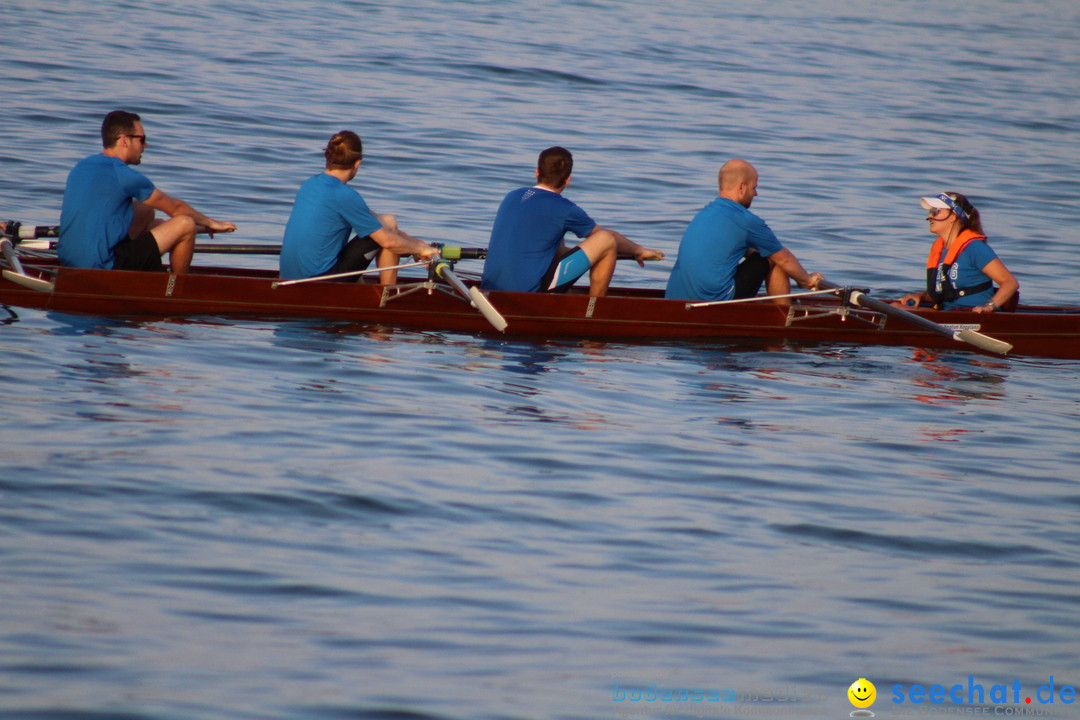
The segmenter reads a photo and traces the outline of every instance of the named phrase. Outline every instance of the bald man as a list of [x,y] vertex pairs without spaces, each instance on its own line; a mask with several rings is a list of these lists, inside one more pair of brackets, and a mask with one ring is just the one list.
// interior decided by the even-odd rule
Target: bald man
[[756,296],[764,282],[769,295],[789,294],[792,279],[801,286],[812,288],[823,278],[819,273],[809,274],[791,252],[784,247],[764,221],[748,209],[757,193],[758,173],[748,162],[734,158],[723,165],[719,173],[719,196],[699,211],[684,233],[665,294],[666,298],[702,301],[729,300]]

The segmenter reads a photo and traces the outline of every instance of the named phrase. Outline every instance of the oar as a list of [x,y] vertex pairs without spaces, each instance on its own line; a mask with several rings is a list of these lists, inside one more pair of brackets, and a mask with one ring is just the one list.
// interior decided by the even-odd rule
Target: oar
[[[241,254],[264,255],[278,255],[281,251],[281,244],[241,244],[214,243],[210,244],[196,244],[194,253],[215,254]],[[430,243],[439,249],[441,257],[445,260],[453,261],[464,260],[485,260],[489,248],[483,247],[466,247],[436,243]],[[618,260],[633,260],[635,256],[628,254],[619,254]],[[55,249],[54,242],[49,249]],[[45,249],[43,246],[37,249]]]
[[[281,251],[281,244],[267,244],[205,243],[196,245],[193,251],[197,254],[273,255],[279,255]],[[59,229],[55,226],[36,226],[20,229],[19,233],[39,231],[43,234],[19,236],[27,238],[18,244],[27,250],[56,250],[56,241],[36,241],[29,238],[55,237]],[[444,259],[453,261],[462,260],[482,260],[486,258],[487,247],[466,247],[447,245],[440,248],[440,253]],[[619,254],[618,260],[632,260],[634,256],[627,254]]]
[[451,269],[451,265],[443,259],[435,258],[434,273],[448,282],[465,300],[470,302],[495,328],[501,332],[505,330],[508,324],[503,317],[477,287],[467,288]]
[[[915,314],[870,297],[858,290],[851,289],[846,291],[849,299],[854,305],[878,312],[902,322],[908,323],[930,332],[959,341],[965,342],[986,351],[1004,355],[1014,348],[1011,344],[991,337],[970,329],[956,331]],[[828,281],[823,280],[818,283],[819,288],[831,290],[846,290]]]
[[3,233],[14,239],[17,245],[20,240],[48,237],[59,237],[59,226],[41,226],[25,225],[17,221],[9,220],[4,223],[5,227]]
[[[7,221],[3,234],[13,239],[15,243],[26,249],[33,250],[57,250],[57,241],[37,240],[41,238],[59,238],[60,227],[56,225],[26,225],[16,221]],[[196,245],[196,251],[209,252],[218,252],[242,254],[280,254],[280,245],[259,245],[221,244],[219,245]],[[210,234],[209,229],[201,225],[196,227],[197,234]],[[213,248],[223,248],[217,251]]]
[[30,289],[45,292],[53,292],[54,284],[50,281],[26,274],[20,261],[13,248],[12,242],[6,234],[6,229],[4,234],[0,236],[0,252],[11,267],[11,269],[3,269],[1,274],[5,279]]
[[[194,252],[198,254],[272,255],[279,255],[281,251],[281,244],[266,244],[204,243],[195,245]],[[467,248],[455,246],[445,246],[440,249],[443,256],[447,260],[476,259],[485,259],[488,248]],[[56,250],[56,241],[39,241],[29,240],[20,243],[21,247],[34,250]],[[41,235],[26,235],[25,238],[46,237],[55,237],[55,235],[45,234]],[[39,226],[46,231],[53,230],[52,226]]]
[[[219,244],[195,244],[195,254],[227,254],[250,255],[279,255],[281,250],[281,244],[234,244],[223,243]],[[20,247],[30,250],[36,250],[55,251],[57,247],[57,241],[25,239],[19,243]],[[27,235],[26,238],[45,237],[55,237],[55,235]],[[47,231],[53,229],[49,226],[40,226],[39,229],[43,228]]]

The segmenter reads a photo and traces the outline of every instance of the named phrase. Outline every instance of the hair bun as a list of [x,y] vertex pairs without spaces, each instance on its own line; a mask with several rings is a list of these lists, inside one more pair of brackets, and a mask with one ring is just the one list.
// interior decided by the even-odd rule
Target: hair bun
[[324,154],[328,169],[342,169],[352,167],[357,161],[362,159],[362,143],[360,138],[355,132],[344,130],[333,135],[324,150]]

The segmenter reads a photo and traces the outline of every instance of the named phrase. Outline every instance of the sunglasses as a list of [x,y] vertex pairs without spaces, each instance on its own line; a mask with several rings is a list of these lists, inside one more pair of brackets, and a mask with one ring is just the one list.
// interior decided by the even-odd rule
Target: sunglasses
[[926,218],[928,220],[935,220],[944,219],[952,211],[946,208],[930,208]]
[[124,136],[136,139],[140,141],[144,144],[146,144],[146,135],[125,134]]

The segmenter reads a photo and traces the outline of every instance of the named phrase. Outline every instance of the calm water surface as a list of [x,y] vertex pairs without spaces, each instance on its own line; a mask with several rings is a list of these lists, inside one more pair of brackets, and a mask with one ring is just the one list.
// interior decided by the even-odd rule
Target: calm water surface
[[[262,322],[214,318],[138,321],[0,309],[0,717],[86,719],[588,718],[641,715],[847,717],[847,686],[862,676],[878,685],[877,716],[900,717],[893,686],[1022,683],[1022,698],[983,706],[990,716],[1026,709],[1077,718],[1076,704],[1039,704],[1039,685],[1080,685],[1080,450],[1080,364],[1068,361],[988,358],[968,353],[837,345],[531,343],[320,322]],[[577,165],[569,194],[599,220],[669,254],[668,262],[617,270],[619,284],[662,286],[687,219],[714,195],[716,169],[731,156],[747,157],[762,173],[757,209],[810,269],[887,292],[916,288],[928,238],[917,197],[957,189],[976,200],[994,244],[1034,302],[1075,304],[1080,216],[1080,6],[1070,2],[968,4],[728,3],[239,2],[199,0],[183,6],[48,1],[0,8],[11,41],[0,45],[0,216],[57,223],[64,177],[74,161],[96,150],[100,116],[118,106],[143,114],[150,142],[143,169],[163,189],[240,228],[234,242],[279,242],[296,187],[321,167],[320,149],[333,131],[350,127],[365,137],[366,161],[355,184],[373,206],[423,238],[483,246],[501,194],[530,180],[537,151],[556,142],[574,150]],[[734,690],[736,702],[636,701],[652,686]]]

